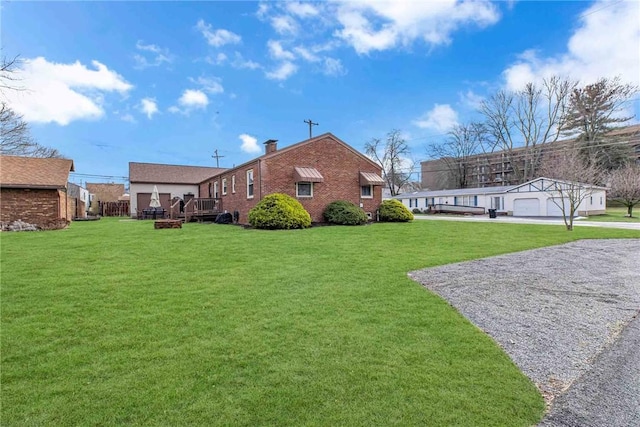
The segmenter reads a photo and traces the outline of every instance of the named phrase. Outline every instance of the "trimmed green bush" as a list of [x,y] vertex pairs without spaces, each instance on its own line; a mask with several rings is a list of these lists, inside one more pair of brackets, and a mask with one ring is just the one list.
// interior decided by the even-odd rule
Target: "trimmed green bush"
[[311,226],[311,219],[309,214],[299,202],[290,196],[280,193],[273,193],[263,198],[254,208],[249,211],[248,218],[250,224],[255,228],[268,229],[291,229],[306,228]]
[[364,224],[368,221],[368,217],[362,209],[349,201],[339,200],[331,203],[326,207],[323,213],[323,216],[326,222],[341,225],[360,225]]
[[406,222],[410,221],[414,219],[413,215],[399,200],[395,199],[390,199],[382,202],[379,209],[379,213],[380,221],[391,222]]
[[411,211],[415,214],[419,214],[423,212],[419,209],[419,208],[415,208]]

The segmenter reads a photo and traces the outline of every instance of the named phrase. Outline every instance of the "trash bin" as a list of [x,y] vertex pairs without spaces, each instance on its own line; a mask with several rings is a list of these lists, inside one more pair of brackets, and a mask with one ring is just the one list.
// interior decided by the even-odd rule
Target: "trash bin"
[[494,219],[497,217],[496,213],[496,209],[488,209],[489,214],[489,218]]

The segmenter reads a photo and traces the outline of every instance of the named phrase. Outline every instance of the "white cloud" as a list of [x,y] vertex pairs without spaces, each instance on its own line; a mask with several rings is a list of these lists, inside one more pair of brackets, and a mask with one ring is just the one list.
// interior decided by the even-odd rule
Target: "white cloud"
[[431,129],[441,133],[447,132],[458,123],[458,115],[456,111],[452,109],[450,105],[446,104],[435,104],[433,108],[427,112],[420,118],[414,121],[413,124],[420,128]]
[[203,92],[199,90],[187,89],[183,93],[177,102],[182,106],[188,108],[192,108],[197,109],[206,108],[209,102],[207,95]]
[[284,60],[292,60],[296,57],[293,53],[284,49],[279,41],[272,40],[268,40],[267,44],[269,51],[270,55],[273,59]]
[[239,69],[249,69],[253,70],[258,69],[263,67],[260,64],[251,60],[248,60],[243,57],[241,53],[235,52],[234,60],[231,63],[232,67]]
[[269,11],[269,7],[267,3],[262,2],[258,4],[258,9],[256,13],[256,15],[259,19],[263,19],[267,14]]
[[221,83],[221,79],[217,77],[198,77],[197,79],[189,78],[190,81],[197,84],[201,86],[203,91],[212,94],[216,94],[223,93],[224,89]]
[[257,143],[257,139],[250,135],[246,134],[242,134],[238,136],[242,142],[241,146],[241,150],[247,153],[254,154],[261,153],[262,151],[261,147]]
[[459,97],[462,104],[467,107],[475,110],[479,109],[481,105],[485,98],[475,93],[471,90],[469,90],[465,93],[459,93]]
[[227,61],[228,59],[227,55],[223,53],[219,53],[214,57],[207,56],[204,60],[208,63],[212,65],[221,65]]
[[136,121],[134,117],[130,114],[128,113],[120,116],[121,120],[122,120],[129,123],[136,123]]
[[139,107],[141,112],[142,112],[147,115],[148,119],[152,119],[153,115],[159,112],[156,100],[153,98],[143,98],[140,103]]
[[639,6],[637,1],[608,2],[604,1],[596,1],[579,18],[579,24],[568,42],[564,53],[555,56],[543,57],[540,52],[529,50],[522,53],[516,62],[506,69],[503,74],[507,88],[514,90],[520,89],[527,82],[537,82],[546,77],[557,75],[579,80],[584,84],[594,83],[598,78],[620,76],[623,81],[638,85],[640,81],[640,61],[638,61],[638,49],[640,38]]
[[188,89],[184,90],[181,96],[178,100],[178,103],[180,107],[176,106],[172,106],[168,108],[168,111],[172,113],[181,113],[187,115],[193,110],[200,109],[205,109],[209,103],[209,100],[206,94],[200,90]]
[[197,22],[196,29],[200,31],[207,41],[209,45],[216,47],[220,47],[229,44],[239,44],[242,40],[240,36],[230,31],[223,29],[212,30],[212,25],[205,23],[202,19]]
[[291,13],[297,16],[302,18],[306,18],[319,15],[319,10],[310,3],[292,2],[286,2],[286,9]]
[[461,26],[473,24],[482,27],[496,23],[500,16],[496,6],[488,2],[460,2],[452,0],[434,2],[420,1],[394,2],[371,0],[364,0],[356,2],[345,2],[339,4],[336,15],[341,27],[334,34],[348,43],[360,54],[366,54],[372,51],[389,49],[401,46],[409,46],[417,40],[422,40],[429,45],[434,46],[450,43],[452,33]]
[[15,77],[19,79],[26,90],[22,91],[4,91],[3,97],[14,111],[23,115],[27,122],[55,123],[66,125],[75,120],[101,118],[105,113],[103,107],[105,94],[111,92],[118,92],[123,95],[133,88],[123,77],[103,64],[97,61],[92,61],[93,70],[78,61],[71,64],[66,64],[50,62],[41,56],[34,59],[25,59],[16,73]]
[[300,57],[307,61],[312,62],[316,62],[320,61],[320,58],[308,49],[302,46],[298,46],[293,48],[293,51]]
[[295,73],[297,70],[297,66],[293,63],[288,61],[284,61],[286,62],[281,63],[279,67],[272,71],[264,73],[268,79],[275,80],[285,80]]
[[340,60],[328,57],[325,57],[323,65],[323,73],[330,76],[341,76],[346,74],[346,71]]
[[271,18],[271,24],[275,31],[280,34],[291,34],[295,35],[298,31],[298,26],[294,19],[289,16],[284,15],[280,15]]
[[139,54],[134,54],[134,60],[136,63],[135,67],[141,69],[163,65],[163,63],[170,63],[173,61],[173,57],[168,49],[162,48],[154,44],[149,44],[145,45],[140,39],[136,44],[136,49],[142,52],[150,52],[152,58],[150,61],[146,56]]

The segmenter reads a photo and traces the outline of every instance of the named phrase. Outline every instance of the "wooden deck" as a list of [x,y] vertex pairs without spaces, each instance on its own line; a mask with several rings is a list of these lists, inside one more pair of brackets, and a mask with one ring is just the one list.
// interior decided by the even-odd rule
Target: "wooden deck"
[[217,215],[223,212],[222,204],[222,200],[218,198],[192,198],[181,205],[181,200],[176,201],[171,207],[169,212],[171,219],[179,219],[185,222],[198,221],[198,222],[207,221],[213,221],[216,219]]

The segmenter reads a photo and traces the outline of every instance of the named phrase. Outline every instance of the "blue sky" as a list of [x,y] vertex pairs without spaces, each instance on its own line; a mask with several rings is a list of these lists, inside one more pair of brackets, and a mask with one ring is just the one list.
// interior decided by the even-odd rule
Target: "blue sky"
[[[265,139],[278,139],[280,148],[308,138],[307,118],[320,124],[313,129],[314,135],[329,131],[361,151],[369,139],[383,136],[392,129],[400,129],[412,148],[415,161],[426,158],[425,145],[442,140],[451,125],[477,118],[475,110],[480,99],[502,88],[514,88],[556,73],[588,83],[602,76],[621,76],[625,81],[640,85],[640,1],[507,2],[447,1],[384,2],[367,0],[350,2],[1,2],[1,30],[3,56],[23,59],[17,74],[24,90],[1,95],[30,123],[33,135],[41,144],[53,147],[75,161],[76,181],[119,181],[128,174],[128,161],[214,166],[213,151],[218,150],[221,168],[240,164],[261,154]],[[631,113],[640,115],[640,103],[636,100],[628,105]],[[114,176],[104,180],[80,174]]]

